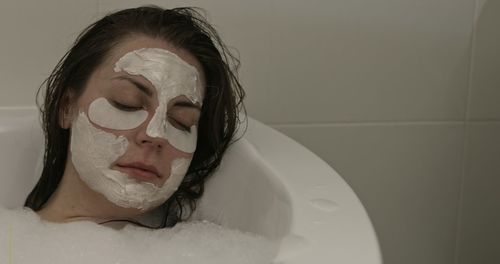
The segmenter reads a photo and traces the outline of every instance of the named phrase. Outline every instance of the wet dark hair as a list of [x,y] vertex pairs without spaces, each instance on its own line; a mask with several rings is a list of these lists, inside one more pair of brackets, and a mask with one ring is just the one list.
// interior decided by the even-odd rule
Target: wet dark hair
[[141,35],[163,40],[177,48],[185,49],[198,60],[202,67],[206,78],[205,96],[198,126],[197,148],[187,173],[177,191],[163,204],[166,214],[159,228],[172,226],[188,217],[196,207],[196,201],[203,194],[205,181],[219,165],[224,153],[233,139],[239,123],[239,112],[244,109],[242,102],[244,96],[244,92],[238,80],[236,72],[239,66],[239,61],[221,40],[215,29],[207,22],[202,14],[194,8],[183,8],[165,9],[155,6],[144,6],[119,11],[109,14],[89,26],[79,35],[71,49],[66,53],[40,88],[38,94],[46,85],[44,104],[38,104],[41,112],[45,141],[44,165],[41,177],[25,201],[25,206],[37,211],[41,209],[59,185],[65,169],[69,139],[69,130],[61,128],[59,121],[62,110],[76,101],[94,70],[104,61],[114,47],[127,38]]

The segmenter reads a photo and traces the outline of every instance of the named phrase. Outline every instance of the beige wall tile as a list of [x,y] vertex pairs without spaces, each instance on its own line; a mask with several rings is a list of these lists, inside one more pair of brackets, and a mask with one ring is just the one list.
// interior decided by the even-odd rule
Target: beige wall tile
[[265,0],[244,1],[224,0],[213,0],[209,1],[197,0],[170,0],[171,6],[198,6],[206,10],[211,23],[213,23],[226,44],[231,47],[235,54],[239,56],[241,61],[240,76],[240,80],[242,84],[247,92],[247,105],[249,105],[251,111],[253,106],[257,108],[261,107],[258,103],[260,94],[254,93],[256,87],[268,87],[271,73],[270,64],[271,42],[270,44],[272,17],[271,1]]
[[35,94],[38,88],[70,46],[81,31],[96,18],[97,6],[97,0],[85,1],[57,1],[53,0],[41,1],[22,1],[9,0],[0,2],[0,30],[2,37],[0,44],[0,56],[2,60],[0,64],[0,106],[35,105]]
[[272,9],[271,72],[270,83],[266,86],[248,88],[260,100],[249,103],[249,109],[255,117],[268,123],[311,122],[416,120],[464,120],[470,50],[470,41],[474,11],[474,1],[469,0],[381,1],[322,1],[274,0]]
[[385,264],[452,264],[454,260],[458,203],[462,164],[462,149],[464,126],[460,123],[421,125],[382,125],[288,126],[274,126],[281,131],[308,147],[329,163],[351,185],[362,201],[371,217],[380,241]]
[[499,72],[500,66],[500,31],[498,30],[500,23],[500,1],[489,1],[484,3],[478,17],[476,29],[475,44],[473,54],[473,58],[471,82],[470,104],[469,117],[472,120],[500,120],[500,76]]
[[110,12],[113,12],[121,9],[130,8],[136,7],[144,5],[156,5],[164,7],[168,6],[170,2],[170,0],[153,0],[149,1],[139,0],[98,0],[99,2],[99,12],[102,14]]
[[484,264],[489,264],[500,263],[500,172],[500,122],[493,123],[471,123],[468,125],[466,169],[464,184],[460,231],[459,244],[459,264],[479,263]]
[[489,0],[476,0],[476,9],[475,14],[476,18],[478,18],[482,12],[482,10],[484,6]]

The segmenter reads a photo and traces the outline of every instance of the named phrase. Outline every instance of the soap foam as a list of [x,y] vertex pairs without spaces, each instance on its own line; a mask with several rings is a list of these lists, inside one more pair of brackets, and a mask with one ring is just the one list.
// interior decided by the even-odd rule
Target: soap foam
[[80,221],[61,224],[42,221],[37,214],[29,209],[21,209],[13,210],[0,208],[0,263],[11,263],[22,264],[27,263],[48,264],[71,263],[78,264],[82,263],[128,264],[147,263],[206,264],[269,264],[276,255],[277,245],[262,237],[252,234],[230,229],[205,221],[196,221],[179,223],[172,228],[155,230],[129,225],[118,231],[89,221]]

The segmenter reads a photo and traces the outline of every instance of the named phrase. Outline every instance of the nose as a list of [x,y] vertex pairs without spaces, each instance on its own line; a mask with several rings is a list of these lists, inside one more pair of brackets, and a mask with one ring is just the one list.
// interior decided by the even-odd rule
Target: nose
[[162,149],[164,144],[157,139],[157,138],[153,138],[150,140],[143,140],[139,143],[141,143],[141,145],[146,145],[161,149],[161,147]]
[[146,129],[140,129],[140,130],[137,134],[136,139],[136,143],[141,146],[146,146],[155,148],[160,149],[164,148],[167,143],[165,139],[158,137],[152,137],[148,135],[147,136]]

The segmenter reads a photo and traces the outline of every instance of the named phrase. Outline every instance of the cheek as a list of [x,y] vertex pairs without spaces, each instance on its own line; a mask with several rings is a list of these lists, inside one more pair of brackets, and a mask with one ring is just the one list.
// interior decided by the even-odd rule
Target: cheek
[[172,163],[173,160],[178,159],[187,159],[191,160],[193,156],[193,153],[187,153],[179,150],[167,143],[165,150],[165,151],[162,152],[161,156],[163,163],[168,164]]
[[[180,151],[169,146],[169,154],[163,155],[162,158],[163,162],[161,163],[166,165],[163,168],[162,175],[168,175],[168,177],[163,177],[160,183],[162,185],[167,183],[165,182],[177,182],[180,184],[186,174],[192,160],[193,154]],[[179,163],[183,164],[184,169],[179,170]]]
[[110,104],[107,99],[101,97],[96,99],[89,105],[88,114],[90,120],[94,123],[104,128],[116,130],[128,130],[133,129],[139,126],[146,120],[148,116],[148,112],[144,110],[132,111],[126,111],[120,110]]

